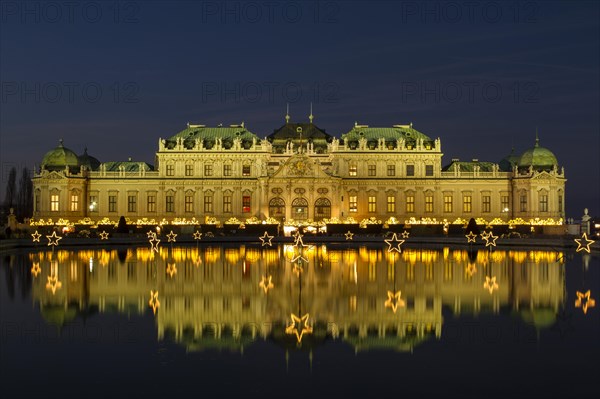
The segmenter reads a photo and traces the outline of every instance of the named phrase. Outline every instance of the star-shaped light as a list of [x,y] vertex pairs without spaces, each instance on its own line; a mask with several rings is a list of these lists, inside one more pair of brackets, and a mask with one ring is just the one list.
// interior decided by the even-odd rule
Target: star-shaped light
[[39,265],[39,262],[33,262],[31,270],[32,275],[35,277],[37,277],[41,271],[41,269]]
[[294,244],[295,247],[300,248],[304,248],[309,246],[305,244],[304,245],[302,238],[303,237],[302,235],[298,235],[295,239]]
[[101,240],[108,240],[109,234],[108,232],[104,231],[102,231],[99,235]]
[[152,239],[152,238],[156,237],[156,232],[155,232],[151,230],[150,229],[147,233],[147,237],[148,239]]
[[154,315],[157,311],[160,306],[160,301],[158,300],[158,296],[159,294],[158,289],[156,292],[152,290],[150,292],[149,306],[152,308]]
[[483,284],[483,288],[486,289],[492,294],[495,289],[496,291],[499,287],[496,281],[496,276],[491,277],[491,279],[489,276],[485,276],[486,280]]
[[272,282],[272,276],[270,275],[267,277],[265,274],[262,278],[262,279],[259,284],[259,287],[263,289],[265,294],[267,294],[269,289],[270,289],[274,288],[274,284]]
[[301,276],[300,275],[303,271],[303,267],[301,264],[297,263],[295,263],[292,270],[296,276],[297,277]]
[[34,243],[35,242],[40,242],[40,237],[41,239],[42,234],[41,234],[36,230],[35,232],[31,234]]
[[592,240],[588,240],[587,233],[583,233],[582,237],[574,240],[578,245],[578,247],[575,252],[585,251],[590,254],[590,246],[596,241]]
[[169,234],[167,234],[168,242],[176,242],[176,236],[178,235],[171,230]]
[[297,253],[299,254],[294,254],[294,256],[291,261],[293,263],[299,262],[302,261],[306,263],[308,263],[308,259],[301,253]]
[[486,247],[491,246],[495,247],[496,245],[496,241],[499,237],[500,236],[495,236],[490,232],[485,239],[486,241]]
[[63,284],[59,281],[57,276],[55,275],[51,275],[47,277],[46,290],[51,290],[53,295],[55,294],[56,290],[61,288]]
[[351,231],[347,231],[345,234],[345,239],[348,240],[353,240],[353,235],[354,235]]
[[291,316],[291,324],[285,328],[285,333],[291,335],[295,335],[298,343],[301,343],[304,334],[312,334],[313,329],[308,323],[309,319],[309,315],[308,313],[301,317],[299,317],[292,313]]
[[410,232],[409,232],[405,230],[401,233],[402,238],[405,239],[409,238]]
[[393,292],[388,290],[387,293],[388,298],[387,299],[384,305],[387,309],[388,307],[392,309],[393,313],[396,313],[398,307],[404,307],[405,305],[405,301],[401,299],[401,291]]
[[401,245],[406,241],[398,239],[397,233],[393,233],[392,239],[389,239],[383,240],[389,245],[388,252],[398,251],[396,252],[401,253]]
[[170,263],[167,265],[166,272],[170,277],[171,278],[173,278],[174,275],[177,274],[177,267],[175,263]]
[[576,292],[577,298],[575,302],[575,307],[578,308],[582,308],[584,314],[586,314],[588,309],[594,307],[595,307],[595,301],[591,296],[591,292],[592,291],[588,290],[584,293],[582,293],[578,291]]
[[492,233],[491,232],[487,232],[485,231],[480,234],[480,235],[482,239],[482,240],[486,240],[486,242],[489,237],[490,237]]
[[53,231],[52,235],[48,236],[48,235],[46,236],[49,241],[48,244],[48,246],[59,246],[58,241],[62,239],[62,237],[56,235],[56,231]]
[[471,231],[472,232],[468,232],[470,233],[464,236],[468,239],[468,243],[475,242],[476,242],[476,237],[478,236]]
[[159,239],[155,236],[154,235],[151,240],[149,240],[150,245],[151,243],[151,249],[157,252],[159,252],[158,248],[161,240]]
[[470,278],[471,277],[477,272],[476,264],[474,263],[470,263],[466,266],[465,271],[465,272],[469,274]]
[[201,240],[202,234],[200,231],[195,231],[193,234],[193,238],[196,240]]
[[267,231],[265,231],[263,236],[259,237],[262,243],[262,246],[267,246],[271,247],[272,246],[272,242],[270,241],[275,237],[273,236],[269,236]]

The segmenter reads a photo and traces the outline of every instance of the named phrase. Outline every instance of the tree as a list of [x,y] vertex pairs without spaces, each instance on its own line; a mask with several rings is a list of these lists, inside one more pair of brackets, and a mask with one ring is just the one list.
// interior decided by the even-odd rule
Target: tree
[[8,180],[6,188],[5,199],[4,204],[7,214],[9,209],[15,205],[16,195],[16,168],[12,167],[9,172]]
[[20,220],[31,217],[33,214],[33,190],[30,171],[26,166],[22,171],[21,177],[19,181],[19,191],[18,191],[16,204],[17,204],[16,214],[18,219]]

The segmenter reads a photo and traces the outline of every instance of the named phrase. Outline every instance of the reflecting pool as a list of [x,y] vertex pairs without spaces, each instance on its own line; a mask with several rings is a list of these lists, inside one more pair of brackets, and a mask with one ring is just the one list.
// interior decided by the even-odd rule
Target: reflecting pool
[[445,248],[435,249],[403,249],[401,253],[389,252],[385,246],[347,248],[336,244],[306,246],[299,252],[297,246],[202,246],[162,246],[157,253],[147,247],[37,250],[3,253],[0,276],[2,335],[0,379],[2,392],[25,397],[155,397],[184,392],[193,396],[296,397],[399,395],[482,397],[516,397],[593,396],[600,393],[597,377],[600,348],[600,319],[596,301],[600,291],[599,256],[551,249],[514,250]]

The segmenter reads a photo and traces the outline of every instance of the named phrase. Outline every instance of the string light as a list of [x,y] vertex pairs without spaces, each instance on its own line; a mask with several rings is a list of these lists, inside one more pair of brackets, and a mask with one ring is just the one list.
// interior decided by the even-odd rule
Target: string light
[[34,243],[35,242],[40,242],[40,239],[42,235],[36,230],[35,232],[31,234]]
[[589,254],[591,252],[590,247],[595,241],[593,240],[589,240],[587,236],[587,233],[584,232],[581,238],[575,239],[574,240],[578,245],[578,249],[577,247],[576,252],[585,251]]
[[101,240],[107,240],[109,235],[109,233],[105,231],[102,231],[99,235]]
[[391,239],[388,239],[384,240],[388,245],[388,252],[396,251],[401,254],[401,245],[406,241],[398,239],[398,237],[396,233],[394,233]]
[[61,238],[63,237],[59,236],[56,235],[56,231],[53,231],[52,235],[48,236],[48,235],[46,236],[49,241],[48,244],[48,246],[58,246],[59,244],[59,240],[63,239]]
[[267,231],[265,231],[263,236],[259,237],[260,240],[262,244],[262,246],[267,246],[271,247],[272,246],[272,242],[270,241],[275,237],[273,236],[269,236]]
[[353,240],[354,233],[350,232],[352,231],[347,231],[345,234],[345,239],[348,240]]
[[169,234],[167,234],[168,242],[176,242],[176,240],[177,234],[175,233],[171,230]]

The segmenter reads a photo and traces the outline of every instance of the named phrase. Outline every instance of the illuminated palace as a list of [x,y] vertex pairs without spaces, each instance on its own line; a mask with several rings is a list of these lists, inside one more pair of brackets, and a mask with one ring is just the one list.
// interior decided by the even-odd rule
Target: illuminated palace
[[433,139],[417,130],[411,124],[377,127],[355,124],[351,130],[337,138],[315,125],[311,114],[308,123],[293,123],[287,114],[285,124],[263,139],[246,129],[245,124],[213,127],[190,124],[182,131],[166,139],[159,139],[155,165],[137,161],[100,162],[85,151],[79,156],[62,144],[47,153],[34,177],[34,218],[66,218],[72,221],[87,217],[95,221],[105,218],[115,221],[122,215],[134,221],[145,218],[154,220],[195,219],[202,222],[209,217],[221,223],[233,217],[241,221],[254,217],[264,221],[268,216],[286,222],[352,218],[358,221],[372,217],[384,221],[393,216],[401,223],[408,219],[435,219],[439,221],[476,218],[508,220],[518,218],[565,219],[565,175],[552,151],[540,146],[537,137],[534,146],[517,156],[512,154],[497,163],[474,160],[466,162],[455,159],[443,167],[441,139]]

